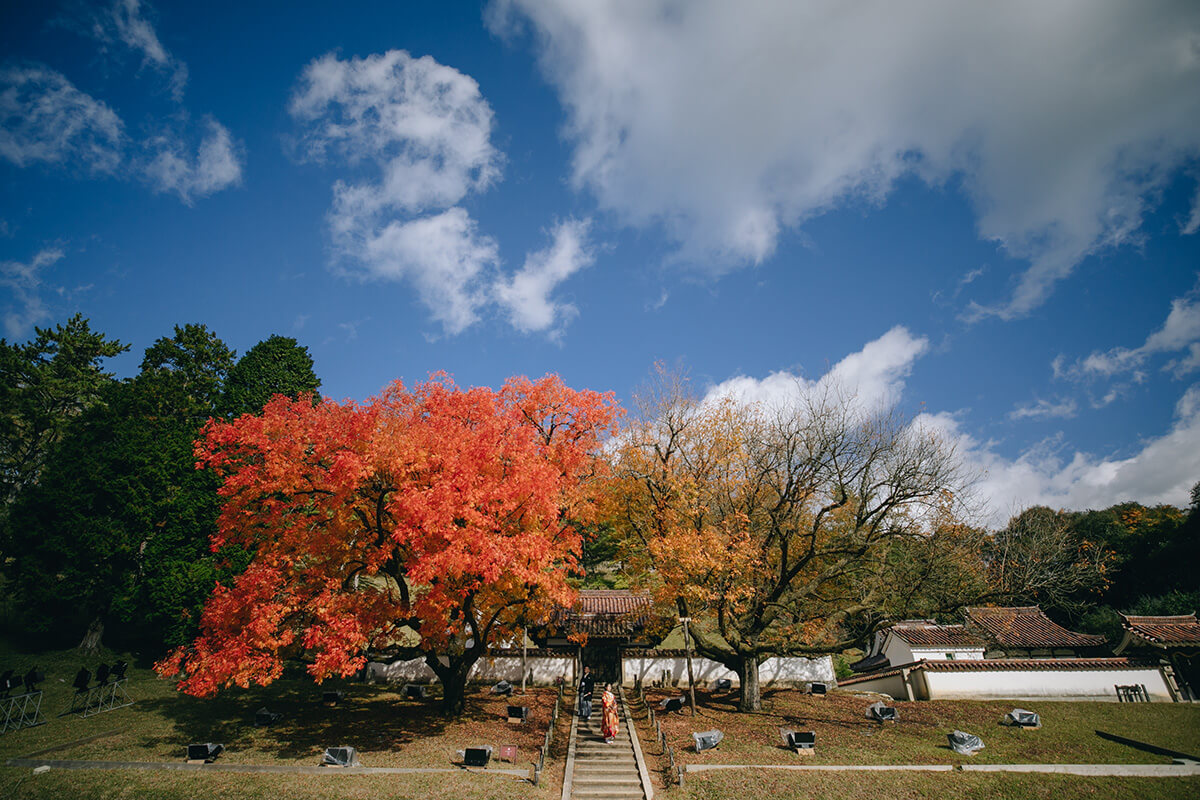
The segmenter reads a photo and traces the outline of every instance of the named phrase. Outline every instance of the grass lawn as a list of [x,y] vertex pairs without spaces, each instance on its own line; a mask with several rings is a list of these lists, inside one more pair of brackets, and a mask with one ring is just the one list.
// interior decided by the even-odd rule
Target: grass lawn
[[[71,651],[31,655],[0,644],[0,669],[11,667],[23,672],[36,663],[48,672],[42,709],[48,724],[0,735],[0,762],[52,747],[46,759],[182,762],[188,742],[217,741],[228,747],[217,763],[316,765],[325,746],[348,744],[357,748],[364,767],[453,767],[459,750],[475,744],[517,745],[522,768],[535,759],[551,717],[555,691],[542,688],[512,702],[530,706],[530,723],[511,727],[503,717],[508,700],[473,690],[462,719],[442,720],[435,699],[423,703],[402,698],[394,687],[333,681],[318,687],[302,675],[286,677],[269,687],[230,691],[206,701],[180,695],[146,668],[130,668],[129,690],[135,705],[91,717],[57,716],[70,703],[72,679],[82,660]],[[817,731],[817,752],[802,763],[829,764],[1058,762],[1063,763],[1166,763],[1170,760],[1099,738],[1096,729],[1186,752],[1200,752],[1200,708],[1170,704],[1022,703],[1043,715],[1042,730],[1018,732],[998,725],[1011,702],[965,702],[899,703],[901,722],[883,727],[863,717],[870,698],[835,692],[823,700],[781,690],[766,693],[762,714],[735,714],[735,695],[698,692],[701,716],[676,715],[659,717],[680,763],[799,763],[798,757],[781,747],[777,728],[785,726]],[[515,776],[465,772],[370,776],[334,771],[319,775],[274,775],[125,770],[55,770],[35,776],[29,768],[0,766],[0,798],[286,798],[298,800],[413,798],[513,799],[556,800],[560,793],[570,719],[569,707],[562,707],[554,747],[538,788]],[[662,799],[759,797],[886,798],[962,797],[1063,800],[1078,798],[1200,798],[1200,779],[1085,778],[1060,776],[952,774],[816,774],[749,771],[690,774],[685,788],[659,786]],[[971,760],[947,749],[944,734],[955,727],[981,735],[988,747]],[[724,730],[727,739],[715,751],[691,753],[691,730]],[[652,733],[643,722],[638,728],[652,769],[661,781],[664,761]],[[255,728],[252,715],[261,705],[285,715],[271,728]],[[347,698],[334,709],[320,704],[321,690],[344,689]],[[87,662],[90,669],[116,655]],[[650,701],[667,693],[651,690]]]
[[737,770],[689,774],[684,789],[671,789],[670,800],[728,800],[732,798],[812,798],[822,800],[1013,800],[1191,800],[1200,796],[1200,778],[1104,778],[1052,775],[944,773],[811,773]]
[[[1200,706],[1168,703],[1130,704],[1099,702],[983,701],[898,702],[899,722],[883,724],[866,719],[865,708],[877,698],[835,691],[822,699],[790,691],[764,691],[762,713],[736,714],[736,692],[714,693],[697,691],[698,717],[693,719],[688,712],[657,717],[679,763],[819,764],[1090,763],[1170,763],[1171,759],[1100,738],[1098,730],[1189,754],[1200,754]],[[778,730],[783,727],[816,732],[815,754],[802,759],[784,747]],[[972,758],[950,751],[945,735],[955,729],[977,734],[986,747]],[[1016,729],[1000,724],[1005,714],[1017,705],[1040,713],[1043,727],[1037,730]],[[691,732],[716,728],[726,733],[718,748],[695,754]],[[665,696],[678,696],[678,692],[647,690],[650,704]],[[654,733],[641,732],[642,737],[654,742]]]
[[[227,746],[217,763],[317,765],[325,746],[354,745],[364,767],[454,768],[460,749],[481,744],[518,746],[518,762],[512,765],[493,761],[493,766],[526,768],[535,760],[551,719],[555,690],[538,688],[510,702],[530,707],[529,723],[509,726],[504,717],[508,698],[490,696],[484,687],[470,692],[465,715],[455,721],[441,718],[437,697],[423,702],[402,698],[397,688],[331,680],[319,687],[305,677],[285,677],[269,687],[227,691],[208,701],[182,696],[146,668],[130,667],[128,688],[135,705],[88,717],[58,715],[70,705],[72,678],[83,661],[71,651],[31,655],[0,647],[0,667],[24,670],[36,663],[47,673],[42,710],[49,723],[0,735],[0,762],[48,748],[59,748],[42,756],[48,759],[183,762],[187,743],[213,741]],[[570,716],[561,714],[554,750],[539,787],[509,775],[483,775],[466,772],[421,775],[355,776],[332,770],[330,775],[263,775],[144,771],[56,770],[35,777],[28,768],[0,767],[0,797],[287,797],[291,798],[370,797],[552,798],[557,796]],[[283,719],[267,729],[253,726],[254,711],[263,706],[283,714]],[[319,702],[322,690],[345,690],[345,699],[332,709]],[[92,671],[100,661],[113,662],[115,654],[86,663]],[[102,733],[89,742],[71,744]]]
[[[688,712],[657,717],[679,764],[815,764],[1100,763],[1170,763],[1170,759],[1103,739],[1095,734],[1100,730],[1187,753],[1200,753],[1200,707],[1174,704],[1127,704],[1080,702],[946,701],[897,703],[901,721],[882,725],[866,719],[865,708],[877,698],[834,692],[822,699],[787,691],[766,691],[761,714],[736,714],[736,693],[697,692],[699,715],[693,719]],[[823,798],[841,800],[993,798],[997,800],[1128,800],[1178,800],[1200,797],[1200,778],[1129,778],[1046,775],[947,773],[837,773],[736,770],[687,774],[684,788],[668,788],[669,796],[683,800],[729,800],[733,798]],[[644,717],[637,722],[647,759],[659,785],[666,785],[666,759]],[[784,748],[778,732],[781,727],[815,731],[817,745],[813,757],[801,757]],[[974,757],[959,756],[947,747],[945,734],[956,728],[980,735],[987,747]],[[1000,725],[1003,715],[1017,705],[1041,713],[1043,728],[1023,732]],[[691,732],[716,728],[726,735],[717,749],[695,754]],[[679,691],[647,690],[650,704]]]

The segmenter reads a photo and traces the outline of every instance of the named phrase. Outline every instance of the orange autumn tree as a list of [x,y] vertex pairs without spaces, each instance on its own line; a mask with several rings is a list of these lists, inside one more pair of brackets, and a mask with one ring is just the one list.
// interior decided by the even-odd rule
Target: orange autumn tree
[[[739,674],[742,711],[760,710],[758,667],[770,655],[834,653],[862,639],[862,624],[881,625],[907,602],[901,580],[937,580],[939,592],[977,591],[979,569],[970,563],[978,549],[963,546],[962,528],[951,523],[966,480],[953,451],[936,437],[912,427],[893,413],[873,411],[835,390],[798,391],[794,402],[786,408],[766,408],[729,399],[699,402],[689,395],[684,379],[660,370],[658,383],[639,405],[640,413],[618,440],[607,513],[625,538],[627,565],[660,600],[693,619],[690,627],[696,650]],[[942,569],[962,566],[952,581]],[[941,567],[922,570],[933,558]]]
[[[571,390],[556,377],[510,379],[499,392],[484,388],[461,390],[440,374],[409,391],[399,381],[368,403],[273,399],[259,415],[209,423],[196,447],[198,463],[221,476],[224,502],[212,548],[235,544],[254,554],[249,566],[231,586],[218,586],[204,607],[198,639],[157,664],[159,674],[176,677],[182,692],[205,697],[231,685],[268,684],[281,675],[286,657],[304,657],[315,680],[351,674],[365,666],[367,648],[422,657],[444,685],[444,713],[462,713],[468,672],[490,644],[518,634],[520,622],[573,602],[574,593],[565,578],[576,568],[582,541],[574,525],[594,518],[593,481],[603,464],[595,454],[618,413],[611,394]],[[402,646],[416,632],[420,645]]]

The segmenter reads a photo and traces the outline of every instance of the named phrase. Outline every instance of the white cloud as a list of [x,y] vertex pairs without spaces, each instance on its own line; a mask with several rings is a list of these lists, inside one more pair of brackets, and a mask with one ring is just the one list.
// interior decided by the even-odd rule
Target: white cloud
[[866,344],[862,349],[843,358],[819,379],[806,379],[800,374],[787,371],[774,372],[761,380],[744,376],[729,379],[711,388],[705,395],[706,402],[729,396],[747,403],[757,403],[767,407],[784,407],[798,395],[827,387],[851,392],[862,407],[872,409],[885,408],[899,402],[905,383],[916,360],[928,350],[929,344],[927,338],[914,336],[903,326],[896,326],[877,339]]
[[545,249],[528,254],[522,269],[510,278],[500,278],[495,288],[496,299],[508,312],[512,326],[523,332],[561,330],[578,312],[572,304],[552,301],[551,296],[557,286],[576,272],[592,264],[596,258],[588,240],[590,220],[567,220],[556,225],[553,231],[553,242]]
[[332,52],[312,62],[305,69],[288,108],[293,117],[306,126],[299,141],[299,153],[306,159],[323,161],[332,153],[352,162],[368,159],[377,162],[383,176],[379,182],[345,187],[339,201],[348,212],[367,213],[394,209],[414,213],[430,208],[445,208],[460,202],[469,192],[485,190],[500,174],[501,158],[490,142],[493,114],[474,79],[427,56],[414,59],[407,52],[395,50],[361,59],[339,60]]
[[374,277],[411,280],[433,317],[440,322],[448,334],[458,334],[479,320],[478,310],[487,300],[488,268],[498,262],[498,250],[494,240],[477,232],[475,223],[463,209],[456,207],[435,215],[425,216],[409,221],[392,221],[363,241],[362,253]]
[[1036,403],[1019,405],[1007,415],[1010,420],[1033,419],[1068,418],[1074,417],[1077,411],[1077,404],[1074,400],[1068,399],[1056,403],[1040,398]]
[[53,246],[41,249],[29,263],[10,261],[0,262],[0,285],[10,289],[16,304],[5,311],[3,321],[6,335],[15,340],[21,338],[36,325],[49,317],[50,313],[41,299],[40,288],[42,283],[41,270],[56,263],[64,257],[64,251],[59,247]]
[[493,30],[507,32],[531,22],[542,67],[568,112],[566,135],[574,143],[573,180],[631,226],[662,225],[679,244],[681,257],[719,271],[770,257],[783,230],[850,201],[883,202],[899,177],[913,174],[937,186],[957,175],[974,203],[979,234],[1031,263],[1005,303],[971,307],[969,317],[1015,317],[1029,312],[1090,252],[1136,239],[1144,214],[1174,171],[1200,155],[1200,5],[1078,0],[967,4],[946,0],[894,3],[691,0],[599,0],[585,4],[555,0],[494,0],[488,15]]
[[161,43],[153,25],[143,14],[143,7],[140,0],[115,0],[111,6],[97,12],[93,19],[91,34],[103,44],[121,44],[142,56],[142,63],[164,73],[169,77],[172,93],[176,100],[181,100],[188,75],[186,65],[171,55]]
[[1188,351],[1188,355],[1171,360],[1164,368],[1180,378],[1200,367],[1200,288],[1173,300],[1167,318],[1159,329],[1150,334],[1142,345],[1135,348],[1116,347],[1106,351],[1096,351],[1067,367],[1060,355],[1052,364],[1056,377],[1067,377],[1076,379],[1092,377],[1107,377],[1126,372],[1133,372],[1135,381],[1144,378],[1136,370],[1144,365],[1149,358],[1156,354]]
[[109,106],[78,89],[60,73],[44,66],[33,65],[0,70],[0,155],[21,168],[38,162],[82,168],[95,173],[112,173],[121,162],[124,143],[123,122]]
[[1198,187],[1193,201],[1188,219],[1181,227],[1181,232],[1186,235],[1191,235],[1200,230],[1200,187]]
[[1076,509],[1102,508],[1128,500],[1149,504],[1166,503],[1187,507],[1190,488],[1200,476],[1200,385],[1192,385],[1177,402],[1175,420],[1164,435],[1144,441],[1136,454],[1128,457],[1100,456],[1077,451],[1065,458],[1057,441],[1052,439],[1012,460],[995,453],[991,443],[980,441],[963,431],[958,415],[943,413],[923,415],[913,422],[941,432],[956,447],[965,464],[982,476],[977,490],[989,502],[985,520],[993,525],[1002,525],[1012,513],[1031,505]]
[[485,190],[499,176],[502,157],[491,145],[492,111],[472,78],[427,56],[414,59],[407,52],[395,50],[379,55],[341,60],[331,53],[313,61],[303,71],[288,109],[301,128],[296,145],[300,159],[323,162],[334,156],[353,167],[366,160],[378,171],[379,179],[360,182],[336,181],[329,221],[337,263],[344,271],[367,278],[409,281],[446,333],[458,333],[478,320],[480,307],[488,301],[489,274],[500,261],[496,241],[478,232],[476,224],[458,203],[471,193]]
[[[163,131],[136,144],[125,135],[125,124],[108,104],[79,90],[61,73],[38,64],[0,69],[0,155],[20,167],[42,162],[70,168],[82,167],[93,173],[107,173],[123,179],[143,179],[157,192],[173,192],[186,204],[241,182],[242,160],[228,130],[213,118],[204,118],[202,137],[193,154],[187,141],[186,112],[177,113]],[[180,101],[187,74],[186,66],[164,49],[151,23],[144,17],[141,0],[117,0],[92,16],[90,33],[105,46],[117,43],[139,53],[144,63],[169,73],[175,101]],[[131,152],[136,147],[145,152],[144,156]]]
[[206,131],[194,155],[187,152],[185,142],[176,133],[148,139],[146,146],[153,154],[144,165],[144,177],[156,192],[173,192],[187,205],[192,205],[194,198],[207,196],[241,182],[242,173],[241,160],[228,130],[214,119],[205,120]]
[[[1163,435],[1143,441],[1138,452],[1129,457],[1105,456],[1076,452],[1064,459],[1060,437],[1047,439],[1013,459],[997,453],[996,442],[978,440],[964,429],[962,412],[929,412],[918,415],[911,425],[939,435],[956,450],[967,473],[981,476],[975,492],[986,504],[981,510],[981,522],[997,527],[1022,508],[1039,504],[1072,509],[1101,508],[1126,500],[1187,506],[1190,488],[1200,476],[1200,384],[1194,384],[1180,397],[1170,429]],[[866,408],[885,409],[899,402],[914,364],[928,349],[927,341],[898,326],[840,361],[816,380],[783,370],[763,378],[735,377],[709,388],[704,402],[729,397],[770,407],[784,407],[805,394],[835,387],[858,391],[855,400]],[[1058,407],[1074,407],[1070,402],[1059,404],[1038,404],[1026,416],[1040,415],[1039,405],[1057,415]]]
[[1165,365],[1164,369],[1172,372],[1176,378],[1182,378],[1183,376],[1200,369],[1200,342],[1193,342],[1189,346],[1187,355],[1177,359],[1173,359]]

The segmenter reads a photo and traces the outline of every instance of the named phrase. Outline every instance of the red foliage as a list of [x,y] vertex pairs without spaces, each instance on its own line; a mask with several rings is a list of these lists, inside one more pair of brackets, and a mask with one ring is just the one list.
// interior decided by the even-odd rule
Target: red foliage
[[556,376],[512,379],[498,392],[483,387],[460,391],[447,376],[439,375],[409,391],[398,381],[366,405],[275,398],[259,416],[246,415],[232,422],[210,421],[196,447],[198,466],[213,469],[223,478],[223,508],[211,546],[238,545],[254,554],[250,567],[229,587],[218,586],[204,608],[199,636],[192,646],[178,649],[156,666],[160,674],[178,677],[181,691],[207,696],[228,685],[266,684],[281,675],[283,658],[300,651],[312,660],[308,670],[316,679],[351,674],[363,665],[367,646],[392,643],[406,625],[419,631],[426,654],[463,654],[514,632],[519,623],[575,598],[565,578],[577,565],[581,542],[573,524],[593,518],[592,479],[603,464],[596,456],[603,436],[619,414],[611,394],[569,390]]

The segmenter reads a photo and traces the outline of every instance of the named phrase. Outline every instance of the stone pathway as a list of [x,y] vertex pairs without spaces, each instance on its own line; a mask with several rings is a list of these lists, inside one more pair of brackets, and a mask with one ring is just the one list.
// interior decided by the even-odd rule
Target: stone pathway
[[1200,776],[1200,764],[1178,762],[1173,764],[988,764],[892,765],[800,765],[712,764],[690,764],[685,767],[685,773],[692,774],[708,771],[737,769],[803,771],[814,772],[825,771],[848,772],[916,771],[923,772],[1004,772],[1043,773],[1094,776],[1175,777]]
[[622,720],[618,736],[612,744],[606,744],[600,732],[600,715],[598,703],[589,720],[573,719],[567,766],[567,778],[564,782],[563,800],[648,800],[644,789],[635,740],[630,734],[629,716],[622,701],[621,712]]

